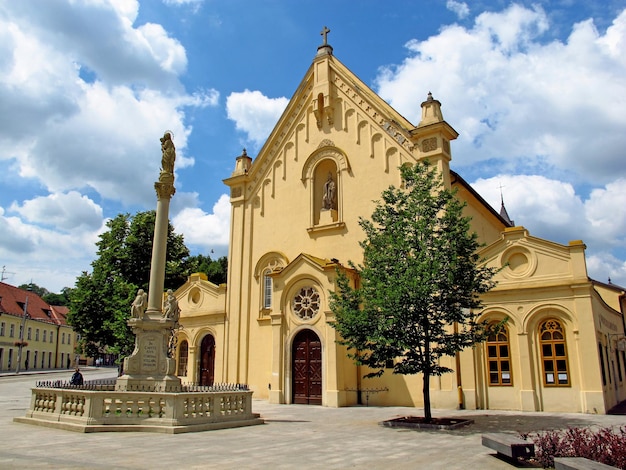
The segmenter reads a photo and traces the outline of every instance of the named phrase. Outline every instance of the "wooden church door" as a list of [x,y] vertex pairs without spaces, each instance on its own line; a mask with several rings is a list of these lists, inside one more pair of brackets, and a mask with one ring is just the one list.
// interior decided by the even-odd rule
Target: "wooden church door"
[[214,373],[215,351],[215,341],[212,335],[209,334],[204,337],[201,344],[200,371],[200,381],[199,385],[208,386],[212,386],[214,382]]
[[292,350],[292,373],[293,381],[292,385],[293,395],[292,403],[299,404],[303,404],[322,405],[322,355],[321,342],[318,336],[311,330],[302,330],[297,334],[294,340]]

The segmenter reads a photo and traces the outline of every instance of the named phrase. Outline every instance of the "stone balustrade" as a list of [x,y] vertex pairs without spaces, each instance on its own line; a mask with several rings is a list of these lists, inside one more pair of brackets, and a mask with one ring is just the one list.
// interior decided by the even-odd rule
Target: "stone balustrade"
[[210,391],[187,391],[175,392],[106,390],[107,386],[93,387],[50,387],[41,386],[32,389],[31,405],[25,418],[15,418],[19,421],[86,432],[110,430],[136,430],[173,433],[214,429],[246,425],[259,424],[263,422],[257,414],[252,413],[252,391],[234,386],[221,386],[234,390]]

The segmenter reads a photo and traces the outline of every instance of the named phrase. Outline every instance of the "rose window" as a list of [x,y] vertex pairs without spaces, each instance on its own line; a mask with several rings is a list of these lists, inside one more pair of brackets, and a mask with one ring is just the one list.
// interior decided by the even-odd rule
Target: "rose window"
[[293,309],[296,315],[304,320],[311,319],[318,313],[320,306],[320,295],[314,287],[303,287],[293,299]]

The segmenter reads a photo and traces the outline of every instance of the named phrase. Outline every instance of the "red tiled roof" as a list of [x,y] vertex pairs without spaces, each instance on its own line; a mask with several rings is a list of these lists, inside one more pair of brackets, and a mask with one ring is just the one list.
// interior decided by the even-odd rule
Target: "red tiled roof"
[[67,316],[69,312],[69,308],[65,306],[50,306],[54,320],[57,324],[62,325],[67,325]]
[[52,308],[35,293],[25,290],[0,282],[0,313],[4,314],[22,317],[24,313],[24,306],[28,296],[27,312],[30,319],[42,321],[55,324],[59,324],[54,314],[53,316]]

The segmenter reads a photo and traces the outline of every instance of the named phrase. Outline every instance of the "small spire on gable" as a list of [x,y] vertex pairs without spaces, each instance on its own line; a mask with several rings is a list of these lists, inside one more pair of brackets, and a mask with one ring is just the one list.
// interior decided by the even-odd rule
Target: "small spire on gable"
[[510,219],[510,218],[504,204],[503,198],[502,185],[500,185],[501,201],[500,215],[511,227],[515,226],[514,221]]
[[333,51],[333,47],[329,45],[327,41],[327,36],[330,31],[325,25],[320,33],[321,34],[323,38],[323,43],[317,48],[317,52],[316,56],[328,55],[332,55]]
[[441,103],[433,98],[432,93],[429,91],[426,101],[422,102],[421,106],[422,110],[422,117],[418,127],[426,126],[427,125],[444,121],[441,110]]

